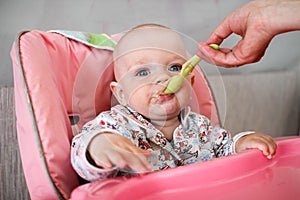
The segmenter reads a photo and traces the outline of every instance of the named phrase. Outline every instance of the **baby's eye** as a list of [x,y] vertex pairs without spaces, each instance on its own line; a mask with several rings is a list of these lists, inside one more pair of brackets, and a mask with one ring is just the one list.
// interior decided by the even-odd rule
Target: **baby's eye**
[[182,69],[182,65],[176,64],[173,65],[168,68],[169,71],[173,72],[177,72],[181,70]]
[[150,74],[150,71],[146,69],[143,69],[139,71],[136,73],[136,76],[146,76]]

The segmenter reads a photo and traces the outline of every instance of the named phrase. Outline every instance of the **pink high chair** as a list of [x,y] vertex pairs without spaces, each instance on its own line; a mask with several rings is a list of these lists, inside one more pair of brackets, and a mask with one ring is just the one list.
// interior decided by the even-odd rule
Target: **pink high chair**
[[[34,30],[27,32],[22,32],[16,40],[11,52],[11,57],[13,62],[17,123],[17,131],[20,150],[25,176],[30,194],[32,199],[68,199],[72,191],[79,185],[78,178],[70,164],[70,142],[73,136],[74,129],[79,129],[85,122],[94,118],[100,111],[108,110],[113,102],[111,95],[109,84],[113,79],[112,56],[113,45],[102,44],[97,47],[57,33]],[[195,89],[200,92],[194,96],[198,99],[197,104],[193,105],[195,109],[210,118],[215,124],[219,124],[215,103],[205,78],[199,69],[195,79]],[[78,121],[74,127],[70,119]],[[116,41],[120,34],[112,36]]]
[[[108,40],[101,44],[92,45],[79,39],[88,34],[74,33],[76,37],[71,37],[63,32],[56,33],[33,30],[26,32],[22,32],[15,41],[10,54],[13,62],[17,125],[17,131],[21,157],[26,180],[31,199],[132,199],[238,199],[300,199],[300,186],[300,155],[299,151],[300,141],[299,137],[278,139],[278,151],[274,160],[267,160],[260,152],[255,150],[232,156],[215,160],[153,173],[142,177],[127,178],[114,178],[99,182],[81,184],[70,163],[70,144],[74,133],[87,121],[94,118],[99,112],[109,109],[115,102],[111,97],[109,83],[113,80],[112,59],[113,41],[117,41],[121,34],[105,36]],[[214,125],[219,125],[218,115],[214,99],[206,79],[202,72],[198,67],[195,77],[193,98],[197,99],[192,106],[193,110],[207,116]],[[259,190],[264,187],[263,191]]]

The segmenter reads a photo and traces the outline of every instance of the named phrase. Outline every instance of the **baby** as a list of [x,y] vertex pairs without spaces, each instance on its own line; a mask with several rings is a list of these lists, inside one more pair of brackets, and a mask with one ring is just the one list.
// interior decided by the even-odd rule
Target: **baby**
[[73,138],[71,152],[71,161],[74,168],[80,176],[87,180],[92,181],[118,176],[124,176],[171,168],[178,166],[190,164],[225,156],[252,148],[259,148],[265,156],[270,159],[274,156],[276,149],[276,144],[270,136],[256,132],[245,132],[239,133],[232,139],[229,132],[219,127],[212,126],[206,117],[191,111],[189,107],[192,85],[193,74],[188,75],[181,88],[174,94],[163,94],[168,82],[173,76],[178,75],[187,57],[183,42],[177,33],[164,26],[152,24],[146,24],[134,28],[125,34],[118,43],[114,53],[114,73],[116,82],[112,82],[110,87],[119,104],[111,108],[111,110],[100,113],[95,119],[85,124],[80,133]]

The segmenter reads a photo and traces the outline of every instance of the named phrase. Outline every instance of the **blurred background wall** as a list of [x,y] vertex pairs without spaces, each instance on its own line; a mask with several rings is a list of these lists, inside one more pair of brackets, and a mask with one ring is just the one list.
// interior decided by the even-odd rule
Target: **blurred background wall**
[[[18,32],[25,30],[38,29],[47,31],[53,29],[76,30],[97,33],[105,32],[111,34],[120,32],[142,23],[160,23],[168,26],[192,38],[195,42],[196,47],[196,41],[205,41],[209,35],[225,17],[229,13],[248,2],[250,0],[230,0],[226,1],[216,0],[190,0],[186,1],[176,0],[154,0],[150,1],[142,0],[84,0],[21,0],[0,0],[0,86],[12,86],[13,82],[12,71],[9,53],[13,41]],[[260,71],[272,71],[293,68],[299,64],[300,34],[295,32],[281,35],[275,38],[267,51],[263,60],[259,63],[237,69],[219,69],[223,73],[244,73]],[[224,46],[231,46],[236,43],[238,37],[233,36],[224,43]]]
[[[210,34],[227,15],[242,5],[246,4],[250,0],[230,0],[226,1],[216,0],[190,0],[186,1],[176,0],[154,0],[150,1],[142,0],[101,0],[97,1],[93,0],[38,0],[0,0],[0,86],[13,87],[12,69],[9,54],[13,41],[20,31],[37,29],[46,31],[56,29],[82,31],[94,33],[105,33],[112,34],[121,32],[143,23],[159,23],[170,27],[184,35],[191,48],[191,53],[197,49],[197,41],[205,41]],[[227,69],[215,66],[202,62],[201,65],[211,82],[219,107],[222,123],[234,132],[251,127],[256,128],[257,123],[245,116],[249,114],[244,108],[251,108],[251,113],[258,112],[251,118],[256,119],[262,119],[266,122],[257,128],[279,134],[280,130],[276,128],[279,124],[273,125],[269,118],[275,115],[285,118],[287,117],[278,111],[279,107],[294,113],[289,115],[288,126],[293,127],[294,133],[297,128],[299,120],[298,107],[299,93],[299,84],[300,36],[300,32],[290,32],[275,37],[268,48],[264,57],[260,62],[233,69]],[[221,45],[228,47],[232,47],[240,37],[233,35]],[[246,99],[238,99],[241,94],[254,94]],[[283,100],[289,95],[293,102]],[[266,110],[265,104],[269,105],[270,111]],[[293,77],[284,77],[288,72]],[[274,104],[278,99],[282,99],[278,104]],[[272,96],[265,96],[268,92]],[[244,109],[237,109],[240,105]],[[272,87],[267,88],[269,83]],[[272,97],[277,94],[277,98]],[[271,110],[276,108],[277,111]]]

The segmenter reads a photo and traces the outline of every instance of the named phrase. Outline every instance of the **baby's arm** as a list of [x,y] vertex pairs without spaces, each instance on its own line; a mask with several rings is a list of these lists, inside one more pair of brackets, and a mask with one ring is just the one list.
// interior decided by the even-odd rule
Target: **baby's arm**
[[[148,151],[144,151],[136,146],[128,139],[120,135],[117,130],[107,127],[100,122],[110,119],[108,113],[102,113],[91,121],[85,124],[80,133],[73,137],[71,151],[71,163],[76,172],[83,178],[89,181],[93,181],[110,177],[114,177],[118,172],[120,168],[127,167],[139,172],[144,171],[143,168],[147,168],[147,164],[143,161],[147,158],[143,158],[142,155],[146,156],[151,153]],[[139,161],[136,164],[136,159]]]
[[250,149],[256,148],[261,150],[264,155],[269,159],[273,158],[276,152],[277,145],[271,136],[261,133],[257,132],[253,132],[255,133],[248,134],[242,137],[237,140],[235,146],[235,150],[237,153],[240,152]]
[[90,161],[87,148],[92,138],[99,134],[100,128],[99,130],[95,129],[93,130],[89,128],[90,126],[88,127],[84,127],[84,129],[82,129],[81,133],[77,135],[72,139],[71,154],[71,163],[74,169],[78,174],[80,176],[86,180],[90,181],[94,181],[102,179],[105,179],[109,177],[115,177],[118,172],[117,168],[106,169],[97,167]]
[[123,136],[116,134],[107,133],[103,133],[98,135],[93,138],[88,146],[88,151],[95,164],[100,167],[106,169],[111,169],[112,167],[116,167],[123,170],[129,168],[134,171],[140,173],[150,171],[151,167],[147,159],[147,157],[151,155],[151,151],[142,150],[142,149],[136,146],[127,138]]

